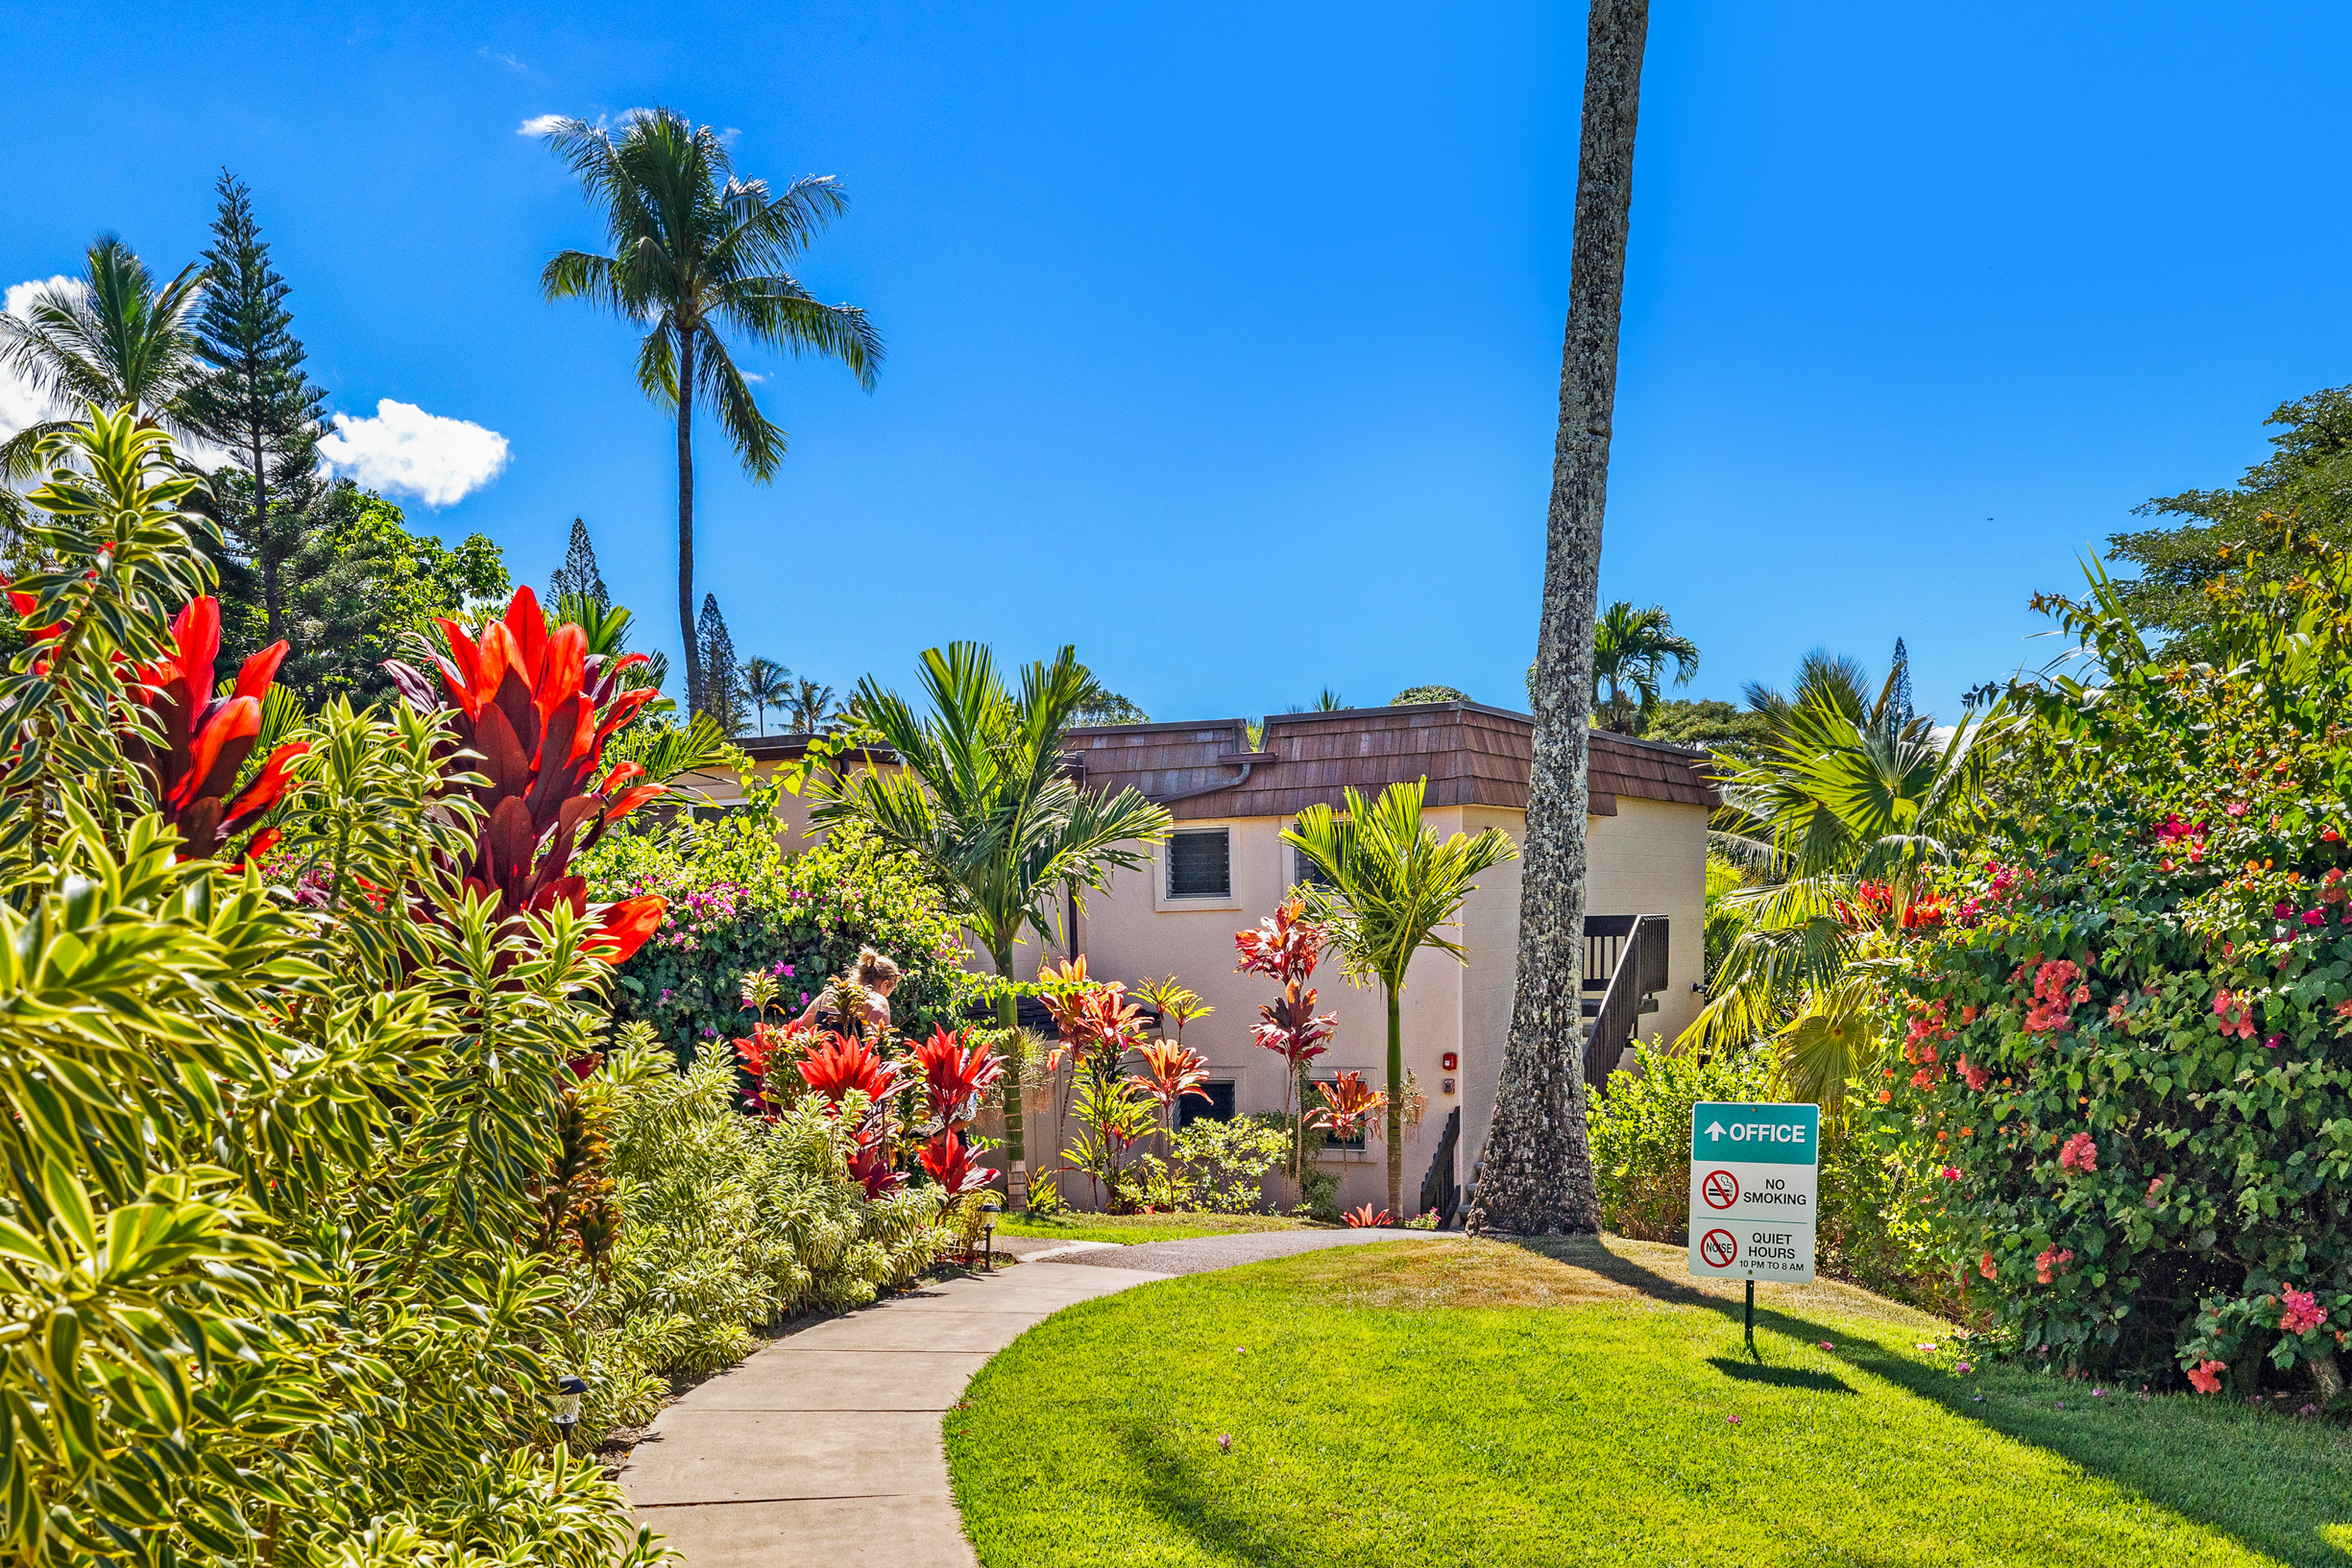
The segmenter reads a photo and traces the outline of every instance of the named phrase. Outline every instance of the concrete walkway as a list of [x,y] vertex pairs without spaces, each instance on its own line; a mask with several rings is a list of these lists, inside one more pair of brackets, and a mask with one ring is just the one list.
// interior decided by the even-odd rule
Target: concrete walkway
[[1409,1230],[1261,1232],[1138,1244],[1049,1242],[1022,1246],[1033,1258],[997,1272],[933,1284],[846,1316],[812,1323],[692,1389],[664,1411],[629,1457],[619,1476],[644,1522],[665,1535],[691,1568],[978,1568],[952,1499],[941,1434],[942,1419],[982,1364],[1033,1324],[1064,1307],[1143,1283],[1328,1247],[1418,1237]]
[[1083,1268],[1054,1260],[931,1285],[847,1316],[820,1321],[757,1353],[739,1367],[701,1384],[664,1411],[630,1456],[619,1476],[645,1523],[664,1534],[692,1568],[775,1568],[805,1563],[829,1568],[974,1568],[976,1561],[953,1504],[941,1435],[941,1420],[982,1363],[1029,1327],[1062,1307],[1168,1275],[1147,1270]]

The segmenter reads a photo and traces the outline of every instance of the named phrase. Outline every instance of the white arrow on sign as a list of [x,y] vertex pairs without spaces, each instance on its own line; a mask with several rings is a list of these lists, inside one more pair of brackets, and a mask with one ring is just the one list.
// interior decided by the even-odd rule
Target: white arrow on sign
[[1707,1130],[1710,1138],[1719,1139],[1725,1135],[1725,1129],[1719,1122],[1710,1123]]

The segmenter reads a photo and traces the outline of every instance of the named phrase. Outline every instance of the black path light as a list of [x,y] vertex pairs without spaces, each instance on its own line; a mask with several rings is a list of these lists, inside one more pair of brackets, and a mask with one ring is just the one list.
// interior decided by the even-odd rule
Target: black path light
[[984,1245],[983,1267],[993,1270],[993,1234],[996,1218],[1003,1210],[1002,1200],[992,1193],[983,1198],[981,1206],[984,1218],[983,1242]]
[[573,1429],[579,1420],[582,1398],[588,1387],[584,1380],[576,1375],[568,1374],[558,1379],[553,1418],[558,1430],[559,1442],[568,1452]]

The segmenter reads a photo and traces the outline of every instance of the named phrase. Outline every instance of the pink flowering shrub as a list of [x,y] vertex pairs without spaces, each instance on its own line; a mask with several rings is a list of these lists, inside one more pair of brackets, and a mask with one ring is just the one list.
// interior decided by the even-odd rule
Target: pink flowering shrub
[[935,1025],[958,1028],[981,982],[965,969],[958,924],[910,862],[882,851],[856,829],[837,827],[804,853],[787,853],[761,808],[776,792],[769,785],[754,788],[749,808],[700,811],[681,822],[609,834],[577,862],[595,900],[655,893],[668,899],[666,921],[618,972],[612,997],[623,1021],[642,1019],[684,1057],[718,1039],[742,1036],[753,1020],[743,1010],[741,977],[759,969],[777,980],[776,1010],[789,1020],[867,945],[898,962],[905,975],[890,1002],[895,1025],[918,1039]]
[[1994,860],[2033,869],[1996,887],[1990,871],[1952,878],[1948,895],[1971,913],[1914,945],[1903,987],[1911,1023],[1904,1066],[1888,1068],[1879,1116],[1883,1136],[1959,1172],[1933,1212],[1947,1254],[2022,1347],[2073,1366],[2184,1375],[2200,1389],[2255,1357],[2312,1380],[2326,1398],[2343,1387],[2339,1362],[2352,1319],[2352,565],[2297,542],[2291,568],[2229,579],[2212,663],[2169,663],[2151,654],[2102,583],[2082,602],[2046,601],[2104,671],[2096,688],[2062,679],[2019,692],[2032,715],[2021,756],[2005,777]]

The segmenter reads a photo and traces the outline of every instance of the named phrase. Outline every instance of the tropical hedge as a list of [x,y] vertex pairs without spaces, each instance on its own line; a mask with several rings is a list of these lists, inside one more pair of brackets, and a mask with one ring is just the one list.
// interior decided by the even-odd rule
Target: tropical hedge
[[2090,672],[2025,687],[2032,719],[2022,762],[2009,775],[1999,848],[1950,890],[1952,919],[1911,953],[1902,1059],[1876,1093],[1886,1130],[1932,1155],[1945,1191],[1935,1219],[1978,1295],[2026,1352],[2077,1367],[2183,1377],[2202,1390],[2274,1381],[2308,1383],[2323,1400],[2341,1392],[2340,1355],[2352,1322],[2352,561],[2284,527],[2255,558],[2231,560],[2213,585],[2209,663],[2151,650],[2112,585],[2095,571],[2088,595],[2045,603],[2090,656]]
[[937,1025],[956,1029],[985,981],[966,969],[961,927],[909,856],[886,851],[855,823],[835,824],[821,840],[787,847],[773,814],[782,782],[745,775],[745,806],[695,808],[664,827],[613,834],[582,860],[591,894],[600,899],[662,898],[665,919],[651,939],[621,968],[615,992],[617,1018],[647,1023],[683,1059],[747,1027],[741,991],[745,972],[764,971],[776,980],[780,1001],[794,1012],[868,945],[899,963],[905,976],[890,1001],[895,1025],[917,1038]]
[[625,656],[591,654],[582,628],[547,616],[526,590],[481,623],[449,621],[388,675],[400,697],[364,710],[339,698],[307,714],[277,686],[284,643],[223,667],[211,526],[187,509],[197,482],[134,413],[96,413],[43,446],[50,480],[29,497],[24,554],[43,566],[9,587],[13,652],[0,675],[0,1556],[12,1564],[379,1568],[491,1562],[635,1568],[668,1557],[604,1474],[553,1423],[561,1377],[588,1383],[586,1431],[644,1414],[670,1386],[740,1353],[752,1328],[788,1311],[855,1304],[931,1261],[943,1206],[979,1181],[953,1116],[987,1070],[983,1052],[938,1049],[882,1084],[903,1119],[943,1130],[907,1149],[872,1138],[877,1093],[809,1078],[810,1098],[764,1118],[740,1113],[730,1051],[683,1075],[645,1031],[608,1027],[613,972],[665,925],[661,896],[594,897],[579,862],[663,785],[607,751],[653,697]]

